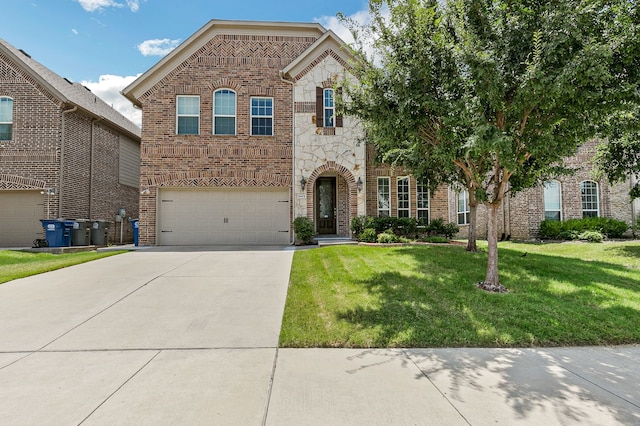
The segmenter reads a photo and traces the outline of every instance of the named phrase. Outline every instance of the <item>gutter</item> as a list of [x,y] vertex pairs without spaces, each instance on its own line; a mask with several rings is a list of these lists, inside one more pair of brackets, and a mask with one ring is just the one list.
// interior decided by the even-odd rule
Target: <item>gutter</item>
[[62,111],[61,135],[60,152],[60,169],[59,173],[58,194],[58,218],[62,217],[62,209],[63,205],[62,201],[63,197],[64,167],[64,160],[65,156],[64,150],[66,137],[65,130],[66,114],[74,112],[78,110],[78,107],[74,105],[71,109],[65,110]]
[[285,78],[285,73],[281,70],[279,73],[280,78],[283,82],[291,85],[292,93],[292,164],[292,172],[291,193],[290,200],[291,198],[290,215],[290,230],[292,231],[290,237],[290,244],[295,246],[295,236],[292,227],[293,220],[292,216],[295,215],[295,187],[296,155],[295,142],[296,138],[295,101],[295,83],[292,81]]

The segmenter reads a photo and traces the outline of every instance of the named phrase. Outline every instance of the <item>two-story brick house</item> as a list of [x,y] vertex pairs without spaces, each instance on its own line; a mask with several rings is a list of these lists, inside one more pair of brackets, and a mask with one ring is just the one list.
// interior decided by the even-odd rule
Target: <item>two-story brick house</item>
[[97,97],[82,85],[63,78],[0,38],[0,247],[29,246],[43,234],[40,219],[51,218],[112,220],[121,208],[134,218],[138,213],[138,202],[140,129]]
[[[316,234],[349,237],[350,218],[366,214],[444,219],[461,224],[461,235],[465,236],[469,210],[463,192],[444,186],[430,197],[426,188],[402,170],[374,163],[374,152],[363,143],[360,125],[351,117],[342,117],[335,113],[335,99],[340,95],[339,82],[349,75],[350,52],[336,35],[317,24],[212,20],[125,89],[122,93],[143,111],[141,157],[140,244],[286,244],[293,241],[292,222],[297,215],[313,219]],[[564,197],[562,218],[582,216],[584,203],[600,214],[614,215],[631,222],[633,211],[622,190],[614,195],[608,185],[592,181],[587,168],[561,185],[560,197]],[[515,238],[526,238],[536,234],[538,223],[558,204],[552,189],[535,188],[505,202],[500,231]],[[486,215],[479,211],[479,237],[486,233]],[[612,211],[612,199],[619,198],[619,215]],[[583,161],[581,153],[574,161]]]

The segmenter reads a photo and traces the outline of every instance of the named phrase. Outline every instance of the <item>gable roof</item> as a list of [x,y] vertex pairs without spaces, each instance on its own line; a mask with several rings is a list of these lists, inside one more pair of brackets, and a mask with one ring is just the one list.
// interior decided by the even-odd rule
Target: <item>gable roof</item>
[[321,37],[281,71],[282,75],[292,80],[297,80],[309,71],[316,62],[328,54],[330,54],[347,69],[350,61],[354,59],[352,52],[345,42],[340,39],[333,31],[328,30]]
[[211,20],[151,68],[123,90],[122,94],[136,106],[141,107],[140,98],[157,83],[217,35],[224,34],[259,35],[257,36],[272,35],[321,38],[327,31],[323,26],[317,23],[303,23],[256,21]]
[[33,59],[23,51],[17,49],[0,37],[0,51],[36,81],[40,85],[63,103],[73,105],[86,112],[109,123],[114,127],[138,141],[140,140],[141,130],[136,125],[103,101],[84,86],[78,83],[73,83],[57,74]]

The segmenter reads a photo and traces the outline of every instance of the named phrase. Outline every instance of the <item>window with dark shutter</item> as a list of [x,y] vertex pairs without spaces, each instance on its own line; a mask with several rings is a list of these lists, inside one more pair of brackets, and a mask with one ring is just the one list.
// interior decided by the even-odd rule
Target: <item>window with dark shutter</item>
[[316,87],[316,127],[324,127],[324,89],[320,87]]

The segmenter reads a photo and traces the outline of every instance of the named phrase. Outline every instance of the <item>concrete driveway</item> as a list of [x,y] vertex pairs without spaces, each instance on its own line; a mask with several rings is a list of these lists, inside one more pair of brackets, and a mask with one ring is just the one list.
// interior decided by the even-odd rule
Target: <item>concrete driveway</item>
[[154,248],[120,255],[0,285],[0,414],[3,425],[143,424],[261,424],[264,419],[275,361],[278,339],[293,253],[289,248],[239,249]]
[[0,424],[5,425],[349,425],[608,425],[640,425],[640,346],[581,348],[480,349],[277,349],[278,339],[293,253],[290,248],[259,249],[154,248],[120,255],[0,285]]

